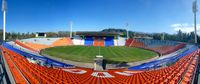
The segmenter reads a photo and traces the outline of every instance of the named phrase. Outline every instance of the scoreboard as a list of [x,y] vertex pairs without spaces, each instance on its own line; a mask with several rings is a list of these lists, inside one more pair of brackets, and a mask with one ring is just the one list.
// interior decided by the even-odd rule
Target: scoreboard
[[38,32],[37,32],[35,36],[36,37],[44,37],[45,38],[46,37],[46,33]]

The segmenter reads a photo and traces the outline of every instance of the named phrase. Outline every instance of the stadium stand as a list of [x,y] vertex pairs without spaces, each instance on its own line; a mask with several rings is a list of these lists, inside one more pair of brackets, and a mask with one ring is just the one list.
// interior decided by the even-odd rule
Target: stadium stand
[[125,45],[127,46],[130,46],[134,39],[130,38],[126,41]]
[[[16,82],[16,83],[25,84],[29,83],[38,84],[48,83],[49,84],[53,83],[66,84],[75,84],[73,83],[80,84],[164,84],[166,83],[175,84],[179,83],[184,84],[189,84],[193,83],[193,80],[196,73],[197,65],[199,62],[199,58],[200,52],[197,46],[191,45],[187,48],[184,47],[187,45],[184,43],[180,43],[172,41],[149,40],[145,39],[128,39],[125,44],[125,38],[119,38],[118,40],[114,40],[114,37],[109,37],[104,40],[93,40],[93,38],[88,36],[85,40],[80,40],[79,38],[75,38],[72,40],[69,38],[64,38],[53,41],[46,44],[36,43],[43,41],[42,38],[34,42],[30,42],[29,40],[25,40],[21,41],[17,40],[15,42],[11,42],[3,43],[1,47],[0,47],[3,52],[2,54],[9,66],[9,68]],[[166,57],[162,59],[159,59],[141,64],[136,66],[133,66],[127,69],[116,69],[101,71],[97,71],[89,68],[85,68],[77,67],[73,65],[60,62],[38,54],[34,54],[40,50],[45,48],[57,46],[65,46],[74,44],[75,45],[81,45],[81,42],[86,45],[103,46],[112,46],[117,44],[117,46],[121,46],[125,45],[131,47],[136,47],[151,50],[157,52],[161,54],[169,54],[183,48],[185,48],[182,52],[178,53],[173,56]],[[35,63],[31,61],[40,61]]]
[[37,44],[50,45],[54,43],[56,41],[62,38],[29,38],[27,39],[23,39],[20,41],[25,42],[29,42]]
[[92,46],[94,41],[92,37],[88,36],[85,38],[85,45],[90,46]]
[[29,42],[25,42],[24,44],[34,49],[35,50],[39,51],[46,48],[50,47],[50,46],[42,44],[33,43]]
[[[26,40],[25,39],[21,41],[19,40],[14,41],[17,42],[15,43],[23,47],[31,50],[37,52],[43,49],[51,47],[59,46],[63,46],[72,45],[73,43],[71,39],[72,38],[58,38],[60,39],[52,38],[41,38],[33,39],[34,38]],[[44,43],[47,42],[47,44]],[[43,39],[45,40],[42,40]],[[34,41],[35,40],[37,41]],[[42,42],[43,41],[45,42]],[[40,43],[37,43],[38,42]]]
[[126,43],[125,45],[128,46],[132,47],[136,47],[150,50],[157,52],[161,55],[165,55],[171,53],[184,47],[185,47],[186,44],[182,43],[179,43],[171,41],[165,41],[157,40],[141,39],[135,39],[129,38]]
[[126,38],[119,37],[117,41],[117,46],[125,46],[126,40]]
[[34,47],[31,47],[25,44],[18,40],[16,40],[15,43],[23,47],[35,52],[38,52],[38,50],[33,48]]
[[174,63],[178,60],[187,55],[197,50],[198,48],[195,46],[191,46],[193,47],[189,47],[191,48],[186,50],[185,51],[174,56],[168,57],[169,58],[160,59],[146,63],[136,66],[131,67],[128,69],[133,70],[145,70],[156,69],[162,67],[162,65],[166,65],[169,64]]
[[14,78],[16,83],[19,84],[23,84],[27,83],[26,79],[23,77],[23,73],[22,75],[18,69],[18,67],[16,67],[15,62],[14,64],[9,55],[10,54],[8,54],[4,52],[3,51],[4,55],[4,56],[9,66],[11,72]]
[[118,46],[118,40],[116,39],[114,39],[114,46]]
[[8,42],[7,43],[15,48],[16,48],[25,52],[30,53],[36,55],[40,55],[39,52],[35,52],[26,48],[23,47],[19,45],[12,41]]
[[114,37],[106,37],[105,42],[105,46],[114,46]]
[[[122,34],[115,32],[76,32],[75,38],[73,39],[77,40],[78,38],[78,41],[81,36],[85,41],[84,45],[90,46],[94,44],[96,44],[94,45],[98,44],[97,39],[105,40],[104,41],[104,46],[115,46],[113,45],[118,46],[124,46],[125,40],[124,38],[120,36]],[[102,45],[103,47],[103,42],[101,43]],[[120,39],[120,41],[118,38],[119,37]],[[117,38],[118,39],[115,39],[113,38]],[[75,42],[78,43],[79,45],[79,42]],[[96,40],[96,42],[93,41]],[[120,42],[116,42],[118,41],[119,40],[119,41]]]
[[63,46],[72,45],[73,44],[71,38],[62,38],[58,40],[57,39],[54,43],[53,42],[51,46]]
[[104,40],[102,40],[96,39],[98,40],[94,40],[94,42],[93,46],[106,46],[104,44]]
[[[50,68],[31,63],[21,55],[9,49],[4,47],[6,45],[4,45],[0,48],[4,51],[3,56],[10,59],[5,60],[10,63],[12,63],[8,65],[12,65],[15,64],[18,69],[19,73],[16,72],[14,73],[19,75],[21,72],[23,77],[24,76],[28,81],[30,83],[36,84],[41,83],[66,83],[70,84],[75,83],[80,84],[84,83],[85,84],[120,84],[124,83],[129,84],[153,84],[151,83],[157,84],[161,84],[168,83],[172,84],[181,83],[185,84],[192,83],[191,79],[193,79],[198,62],[199,56],[199,49],[197,52],[197,49],[193,48],[194,49],[187,53],[189,54],[183,54],[182,58],[169,67],[166,67],[154,70],[136,71],[129,70],[123,69],[116,70],[100,71],[95,71],[91,69],[83,68]],[[20,83],[24,83],[23,79],[20,79],[24,77],[15,78],[15,80],[20,80],[19,84]]]
[[84,45],[85,41],[86,40],[81,39],[80,44],[80,45]]
[[80,45],[93,46],[91,45],[98,46],[124,46],[126,41],[126,39],[121,37],[118,38],[120,39],[114,39],[114,36],[106,36],[105,39],[99,40],[101,39],[95,39],[91,36],[86,36],[85,39],[83,39],[79,36],[74,37],[71,41],[71,38],[33,38],[18,40],[16,40],[16,42],[18,45],[22,45],[24,47],[28,48],[30,50],[36,51],[36,52],[41,50],[42,49],[50,47],[58,46],[75,45]]
[[82,38],[78,36],[74,36],[72,41],[74,45],[84,45],[84,39],[82,39]]
[[45,65],[50,65],[58,67],[74,67],[74,65],[63,63],[49,58],[44,56],[32,54],[27,52],[21,51],[23,50],[18,49],[7,43],[3,43],[3,46],[15,52],[20,54],[25,57],[29,58],[33,58],[37,60],[41,60],[39,61],[43,63],[44,61]]

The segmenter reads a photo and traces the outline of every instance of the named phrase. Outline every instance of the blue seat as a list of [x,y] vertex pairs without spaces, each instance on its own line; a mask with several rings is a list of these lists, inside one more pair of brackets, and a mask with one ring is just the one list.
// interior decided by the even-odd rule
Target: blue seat
[[86,36],[85,43],[84,44],[88,46],[92,46],[94,41],[93,38],[88,36],[87,38]]
[[13,46],[7,43],[3,43],[3,46],[11,50],[20,54],[25,57],[32,58],[32,57],[38,60],[42,60],[47,62],[46,63],[49,65],[52,64],[53,66],[64,67],[74,67],[74,65],[63,63],[49,58],[44,56],[39,56],[26,52],[13,47]]
[[174,56],[166,58],[160,60],[156,60],[149,62],[141,64],[142,65],[133,66],[127,69],[132,70],[144,70],[153,69],[161,67],[160,64],[165,63],[163,64],[168,64],[173,63],[182,58],[197,50],[199,48],[195,46],[194,46],[188,50],[184,51],[184,52]]
[[105,46],[114,46],[114,37],[106,37],[105,42]]

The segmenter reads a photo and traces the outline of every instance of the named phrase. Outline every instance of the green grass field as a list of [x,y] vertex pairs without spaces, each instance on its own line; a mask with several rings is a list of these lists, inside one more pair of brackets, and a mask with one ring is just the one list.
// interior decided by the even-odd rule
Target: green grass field
[[156,56],[157,54],[154,52],[137,48],[121,46],[120,47],[114,46],[116,47],[104,47],[86,46],[64,46],[60,47],[57,47],[49,48],[42,50],[42,53],[50,56],[54,56],[60,58],[70,60],[81,62],[94,62],[94,60],[95,56],[99,54],[99,49],[100,51],[100,55],[104,56],[104,60],[105,59],[109,61],[108,63],[131,62],[141,61],[142,60],[149,59]]

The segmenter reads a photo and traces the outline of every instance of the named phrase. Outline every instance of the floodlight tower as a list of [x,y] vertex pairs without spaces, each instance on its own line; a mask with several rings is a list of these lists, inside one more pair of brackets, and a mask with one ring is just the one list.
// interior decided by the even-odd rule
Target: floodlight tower
[[163,32],[162,35],[162,40],[165,40],[165,32]]
[[129,34],[128,29],[129,24],[127,23],[126,24],[127,35],[127,40],[129,38]]
[[194,0],[193,3],[192,9],[194,14],[194,24],[195,36],[195,42],[197,45],[197,35],[196,22],[196,12],[198,11],[197,6],[197,0]]
[[6,34],[5,36],[6,32],[6,19],[7,5],[7,0],[2,0],[2,5],[3,19],[3,40],[4,42],[6,38]]
[[71,20],[70,25],[70,38],[72,38],[72,30],[73,22]]

